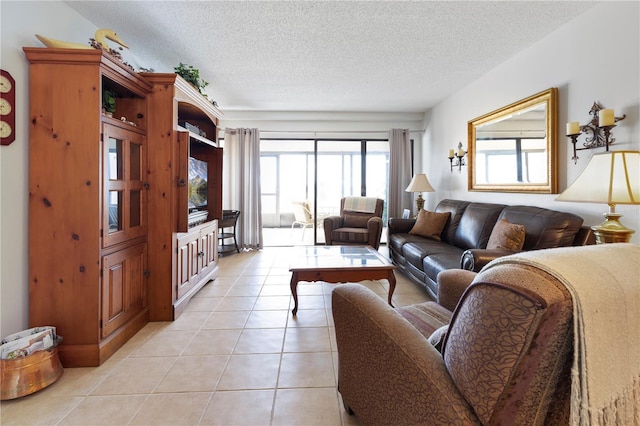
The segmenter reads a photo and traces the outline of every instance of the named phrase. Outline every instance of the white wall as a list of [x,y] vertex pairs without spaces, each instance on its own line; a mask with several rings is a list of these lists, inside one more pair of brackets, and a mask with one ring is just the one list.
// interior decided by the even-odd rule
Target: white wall
[[[261,132],[261,137],[272,138],[358,138],[387,139],[391,128],[407,128],[413,131],[410,137],[419,142],[422,138],[422,122],[424,114],[420,113],[372,113],[350,112],[303,112],[287,111],[273,112],[245,111],[225,111],[224,116],[220,122],[220,128],[257,127]],[[223,136],[222,129],[220,136]]]
[[[584,150],[577,153],[580,159],[575,166],[572,160],[572,145],[564,135],[566,121],[578,121],[583,124],[589,121],[588,112],[595,100],[607,108],[614,108],[617,116],[626,114],[626,118],[613,131],[616,142],[611,150],[640,149],[640,45],[639,23],[640,17],[640,2],[602,2],[564,26],[446,99],[426,114],[422,161],[436,192],[427,194],[426,206],[433,209],[441,199],[449,198],[512,204],[534,205],[564,211],[574,212],[585,219],[585,225],[594,225],[603,222],[602,213],[608,210],[606,205],[562,202],[553,201],[556,195],[467,192],[467,167],[463,167],[462,173],[450,172],[448,150],[455,147],[460,140],[467,149],[467,122],[488,112],[552,87],[559,88],[559,156],[559,191],[561,192],[577,178],[593,154],[605,149]],[[617,206],[617,211],[623,214],[622,223],[635,230],[632,242],[638,244],[640,240],[640,209],[636,206]]]
[[35,33],[58,39],[82,43],[89,40],[97,28],[63,3],[59,2],[12,2],[2,0],[0,4],[1,67],[12,75],[16,81],[16,139],[10,146],[0,146],[0,331],[3,336],[28,327],[28,199],[29,195],[28,180],[28,113],[28,63],[22,50],[22,46],[33,47],[42,47],[41,43],[34,37]]

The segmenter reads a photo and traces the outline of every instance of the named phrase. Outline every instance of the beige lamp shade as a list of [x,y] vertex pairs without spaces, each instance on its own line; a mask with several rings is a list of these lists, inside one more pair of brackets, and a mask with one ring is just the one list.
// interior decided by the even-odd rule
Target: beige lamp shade
[[619,220],[623,216],[615,211],[615,205],[620,204],[640,204],[640,151],[618,151],[614,152],[607,152],[593,155],[589,163],[574,183],[555,199],[555,200],[589,203],[605,203],[609,205],[609,211],[603,215],[606,219],[602,224],[590,227],[594,232],[597,243],[629,242],[632,235],[635,231],[624,226]]
[[405,190],[407,192],[435,192],[435,189],[431,185],[428,180],[426,174],[415,174],[408,186]]
[[428,180],[426,174],[416,174],[412,179],[409,185],[405,190],[407,192],[419,192],[418,196],[416,200],[416,214],[422,210],[424,206],[424,200],[421,193],[424,192],[435,192],[435,189],[431,185]]
[[640,151],[618,151],[614,152],[606,152],[593,155],[589,163],[575,182],[555,199],[559,201],[612,204],[640,204]]

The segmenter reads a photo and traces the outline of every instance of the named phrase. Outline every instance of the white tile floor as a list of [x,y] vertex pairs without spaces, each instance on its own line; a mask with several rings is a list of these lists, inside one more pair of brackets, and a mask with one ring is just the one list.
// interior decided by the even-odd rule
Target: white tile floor
[[[357,418],[345,414],[337,389],[337,356],[330,304],[330,293],[335,285],[324,283],[299,283],[299,312],[295,318],[290,314],[289,260],[295,248],[281,247],[225,256],[220,259],[221,276],[206,285],[190,302],[185,312],[174,322],[156,322],[148,324],[100,367],[65,369],[63,376],[51,386],[33,395],[0,403],[1,425],[332,425],[358,425]],[[396,273],[397,285],[393,298],[395,307],[428,300],[428,296],[401,274]],[[388,282],[384,281],[362,282],[386,300]],[[386,255],[386,247],[379,250]]]

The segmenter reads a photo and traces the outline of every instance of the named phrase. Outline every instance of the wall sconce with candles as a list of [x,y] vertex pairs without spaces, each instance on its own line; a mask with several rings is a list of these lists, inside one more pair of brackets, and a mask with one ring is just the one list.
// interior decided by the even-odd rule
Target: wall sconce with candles
[[463,147],[461,142],[459,142],[457,152],[450,148],[448,157],[450,161],[451,173],[456,166],[461,174],[461,167],[466,165],[464,158],[468,152],[462,149]]
[[[605,147],[606,151],[609,151],[609,145],[614,143],[615,139],[611,136],[611,131],[616,125],[615,123],[624,119],[626,115],[619,117],[615,117],[613,109],[604,109],[595,101],[589,112],[592,117],[590,121],[584,125],[580,125],[579,122],[570,122],[566,124],[566,135],[570,138],[573,145],[573,156],[574,164],[577,164],[578,157],[576,151],[601,147]],[[582,148],[576,148],[578,138],[582,132],[586,134],[584,143]]]

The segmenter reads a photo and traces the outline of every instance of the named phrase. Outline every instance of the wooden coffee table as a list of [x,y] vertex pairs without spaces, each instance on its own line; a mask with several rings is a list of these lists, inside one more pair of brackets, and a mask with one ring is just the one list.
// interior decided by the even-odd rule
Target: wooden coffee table
[[310,282],[319,281],[334,283],[357,282],[367,280],[387,279],[389,283],[388,303],[392,306],[392,296],[395,289],[396,281],[394,273],[395,266],[388,261],[374,249],[368,246],[315,246],[301,248],[299,256],[294,259],[289,269],[292,273],[290,285],[292,295],[294,299],[294,307],[291,314],[296,315],[298,308],[297,286],[299,281],[306,281]]

